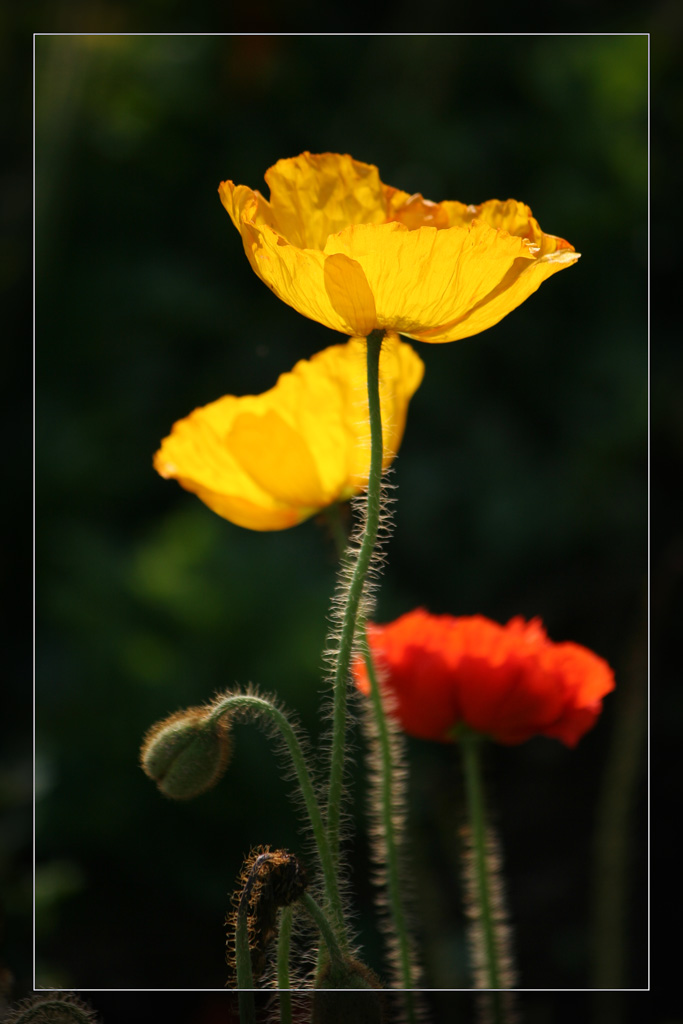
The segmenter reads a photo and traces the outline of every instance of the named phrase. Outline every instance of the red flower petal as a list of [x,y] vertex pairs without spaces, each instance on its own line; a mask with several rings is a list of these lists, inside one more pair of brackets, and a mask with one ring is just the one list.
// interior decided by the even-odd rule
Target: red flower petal
[[[538,734],[556,738],[571,747],[594,725],[601,710],[601,698],[615,687],[613,673],[605,661],[590,651],[574,643],[555,644],[549,640],[540,620],[515,617],[505,627],[481,616],[461,617],[431,615],[419,608],[386,625],[368,624],[368,642],[384,688],[392,697],[392,710],[405,732],[415,737],[450,742],[455,728],[462,723],[505,744],[518,744]],[[355,683],[365,694],[370,690],[364,663],[359,659],[354,666]]]

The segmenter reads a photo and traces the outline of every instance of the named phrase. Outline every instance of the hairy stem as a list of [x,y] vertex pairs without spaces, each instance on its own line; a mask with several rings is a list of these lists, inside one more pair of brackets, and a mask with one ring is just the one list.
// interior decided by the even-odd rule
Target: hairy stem
[[[397,949],[400,985],[405,990],[413,989],[415,980],[411,958],[410,939],[401,895],[399,853],[399,848],[396,831],[396,813],[394,761],[390,734],[379,683],[366,637],[363,639],[364,658],[370,686],[372,706],[380,752],[379,813],[386,866],[386,878],[390,912]],[[411,998],[408,1002],[408,1011],[411,1024],[415,1019],[415,1009]]]
[[344,970],[344,961],[342,951],[337,941],[335,933],[322,909],[308,892],[304,892],[300,898],[300,901],[315,923],[325,943],[332,968],[335,973]]
[[483,930],[486,955],[486,979],[488,988],[495,989],[500,988],[500,975],[492,910],[491,883],[488,871],[486,852],[486,828],[483,785],[481,771],[479,737],[463,730],[460,737],[466,788],[468,818],[472,839],[480,923]]
[[367,508],[364,531],[347,594],[343,614],[340,640],[334,678],[332,744],[327,811],[327,833],[330,850],[335,864],[339,861],[339,839],[344,770],[348,678],[356,633],[358,613],[366,577],[376,542],[380,516],[380,499],[383,453],[382,429],[379,394],[379,361],[383,332],[374,331],[367,337],[367,381],[371,442],[371,455],[367,494]]
[[292,759],[311,825],[321,862],[326,896],[337,927],[341,935],[344,933],[344,924],[337,876],[315,791],[297,735],[288,719],[277,707],[264,697],[248,694],[236,694],[227,696],[217,701],[211,717],[218,717],[237,709],[249,709],[268,717],[278,728],[286,744]]
[[486,807],[481,764],[481,736],[465,727],[458,734],[464,771],[469,837],[471,844],[471,898],[474,904],[471,909],[475,979],[475,987],[491,990],[486,998],[488,1013],[494,1024],[506,1024],[510,1020],[511,1004],[503,989],[511,987],[513,974],[509,932],[506,922],[499,858],[493,846],[494,840],[486,820]]
[[287,991],[290,987],[289,962],[291,937],[293,918],[293,911],[291,906],[287,906],[281,909],[278,936],[277,959],[277,985],[279,992],[280,1014],[280,1024],[292,1024],[292,1005],[290,993]]
[[248,929],[248,898],[245,892],[240,900],[237,914],[236,933],[236,960],[237,986],[239,990],[239,1011],[241,1024],[256,1024],[255,1005],[252,991],[254,987]]

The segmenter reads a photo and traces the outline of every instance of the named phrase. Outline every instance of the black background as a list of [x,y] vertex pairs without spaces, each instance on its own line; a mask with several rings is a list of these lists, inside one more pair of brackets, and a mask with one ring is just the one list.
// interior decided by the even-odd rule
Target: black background
[[[627,822],[625,959],[619,986],[647,985],[645,846],[644,655],[646,579],[647,235],[646,37],[483,37],[38,39],[36,45],[37,268],[36,429],[38,983],[76,988],[222,987],[222,913],[243,852],[255,841],[297,846],[297,827],[265,739],[243,728],[232,775],[202,801],[181,808],[161,800],[136,767],[136,743],[154,719],[237,681],[274,689],[316,736],[320,657],[334,569],[329,543],[313,522],[281,534],[258,535],[230,526],[150,470],[151,454],[175,418],[223,393],[265,390],[283,370],[337,338],[277,302],[251,273],[214,189],[225,176],[261,188],[263,170],[281,156],[332,148],[378,164],[384,181],[438,200],[518,197],[530,203],[543,228],[570,239],[584,256],[492,331],[456,345],[418,346],[428,374],[414,401],[395,475],[400,503],[377,615],[386,620],[418,604],[456,614],[541,615],[554,639],[572,638],[594,648],[614,665],[619,686],[596,729],[572,753],[548,740],[490,752],[489,776],[504,846],[522,985],[541,988],[592,987],[596,858],[606,781],[621,741],[634,776]],[[426,883],[421,931],[451,953],[434,955],[426,984],[446,988],[466,986],[457,883],[447,841],[459,784],[453,750],[415,743],[410,748],[417,861]],[[374,932],[363,825],[362,756],[354,796],[361,826],[350,852],[361,933],[370,960],[381,970],[381,944]],[[681,554],[667,542],[661,560],[663,625],[676,591]],[[16,996],[31,986],[17,931],[12,931],[6,961],[17,976]],[[18,743],[6,762],[18,806],[24,784]],[[680,422],[662,457],[675,466],[680,450]],[[124,995],[91,998],[112,1016]],[[175,1008],[214,997],[175,996]],[[526,1015],[550,1013],[539,995]],[[665,45],[655,56],[666,76]],[[6,919],[21,915],[16,896]]]

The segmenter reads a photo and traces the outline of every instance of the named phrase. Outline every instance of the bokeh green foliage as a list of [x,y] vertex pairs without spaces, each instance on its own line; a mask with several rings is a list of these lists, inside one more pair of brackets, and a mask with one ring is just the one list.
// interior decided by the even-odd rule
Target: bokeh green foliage
[[[221,988],[225,980],[223,920],[243,857],[256,843],[301,850],[300,829],[267,739],[248,725],[236,728],[233,762],[218,789],[182,807],[162,798],[138,767],[138,744],[152,722],[235,684],[255,683],[296,711],[317,744],[326,620],[335,576],[335,548],[323,525],[312,521],[283,533],[255,534],[232,526],[151,469],[152,454],[175,420],[223,394],[259,393],[297,361],[340,339],[279,302],[252,273],[216,190],[223,178],[263,188],[263,172],[276,160],[305,150],[346,152],[379,166],[383,181],[434,200],[520,199],[530,204],[543,229],[569,239],[583,256],[490,332],[452,345],[418,347],[428,370],[410,409],[406,434],[393,476],[399,504],[376,616],[384,621],[418,605],[453,614],[541,615],[553,639],[586,643],[614,665],[618,688],[596,729],[572,753],[548,740],[490,752],[491,785],[506,856],[523,985],[542,988],[590,986],[592,859],[600,791],[623,694],[643,691],[638,666],[646,569],[647,295],[647,37],[636,36],[425,37],[39,36],[36,40],[36,418],[37,616],[37,983],[94,988]],[[414,878],[428,987],[466,987],[464,932],[457,877],[458,776],[453,748],[410,743]],[[352,888],[368,960],[381,975],[381,943],[373,927],[360,744],[352,798],[356,833],[349,846]],[[635,884],[644,865],[643,827],[631,817],[626,959],[623,984],[644,985],[644,903]]]

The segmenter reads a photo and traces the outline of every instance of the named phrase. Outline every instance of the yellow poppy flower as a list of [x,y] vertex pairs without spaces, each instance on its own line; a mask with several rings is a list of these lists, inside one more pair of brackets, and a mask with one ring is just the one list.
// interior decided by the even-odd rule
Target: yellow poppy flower
[[[298,362],[292,371],[281,375],[273,388],[260,395],[239,397],[228,395],[198,409],[175,424],[154,458],[154,467],[162,477],[176,479],[184,488],[196,494],[210,509],[239,526],[255,530],[276,530],[293,526],[333,503],[345,500],[367,487],[370,459],[370,435],[366,375],[366,339],[353,337],[347,343],[336,345]],[[410,399],[422,381],[424,365],[413,349],[394,334],[386,334],[382,344],[379,369],[384,452],[383,469],[388,468],[401,443]]]
[[271,193],[268,201],[256,190],[226,180],[219,187],[220,198],[242,237],[245,251],[256,274],[283,300],[304,315],[342,333],[365,337],[374,329],[389,329],[419,341],[448,342],[487,330],[532,294],[543,281],[580,257],[566,240],[543,233],[528,207],[520,202],[491,200],[477,206],[451,201],[435,203],[382,184],[377,167],[337,154],[304,154],[279,161],[264,175]]

